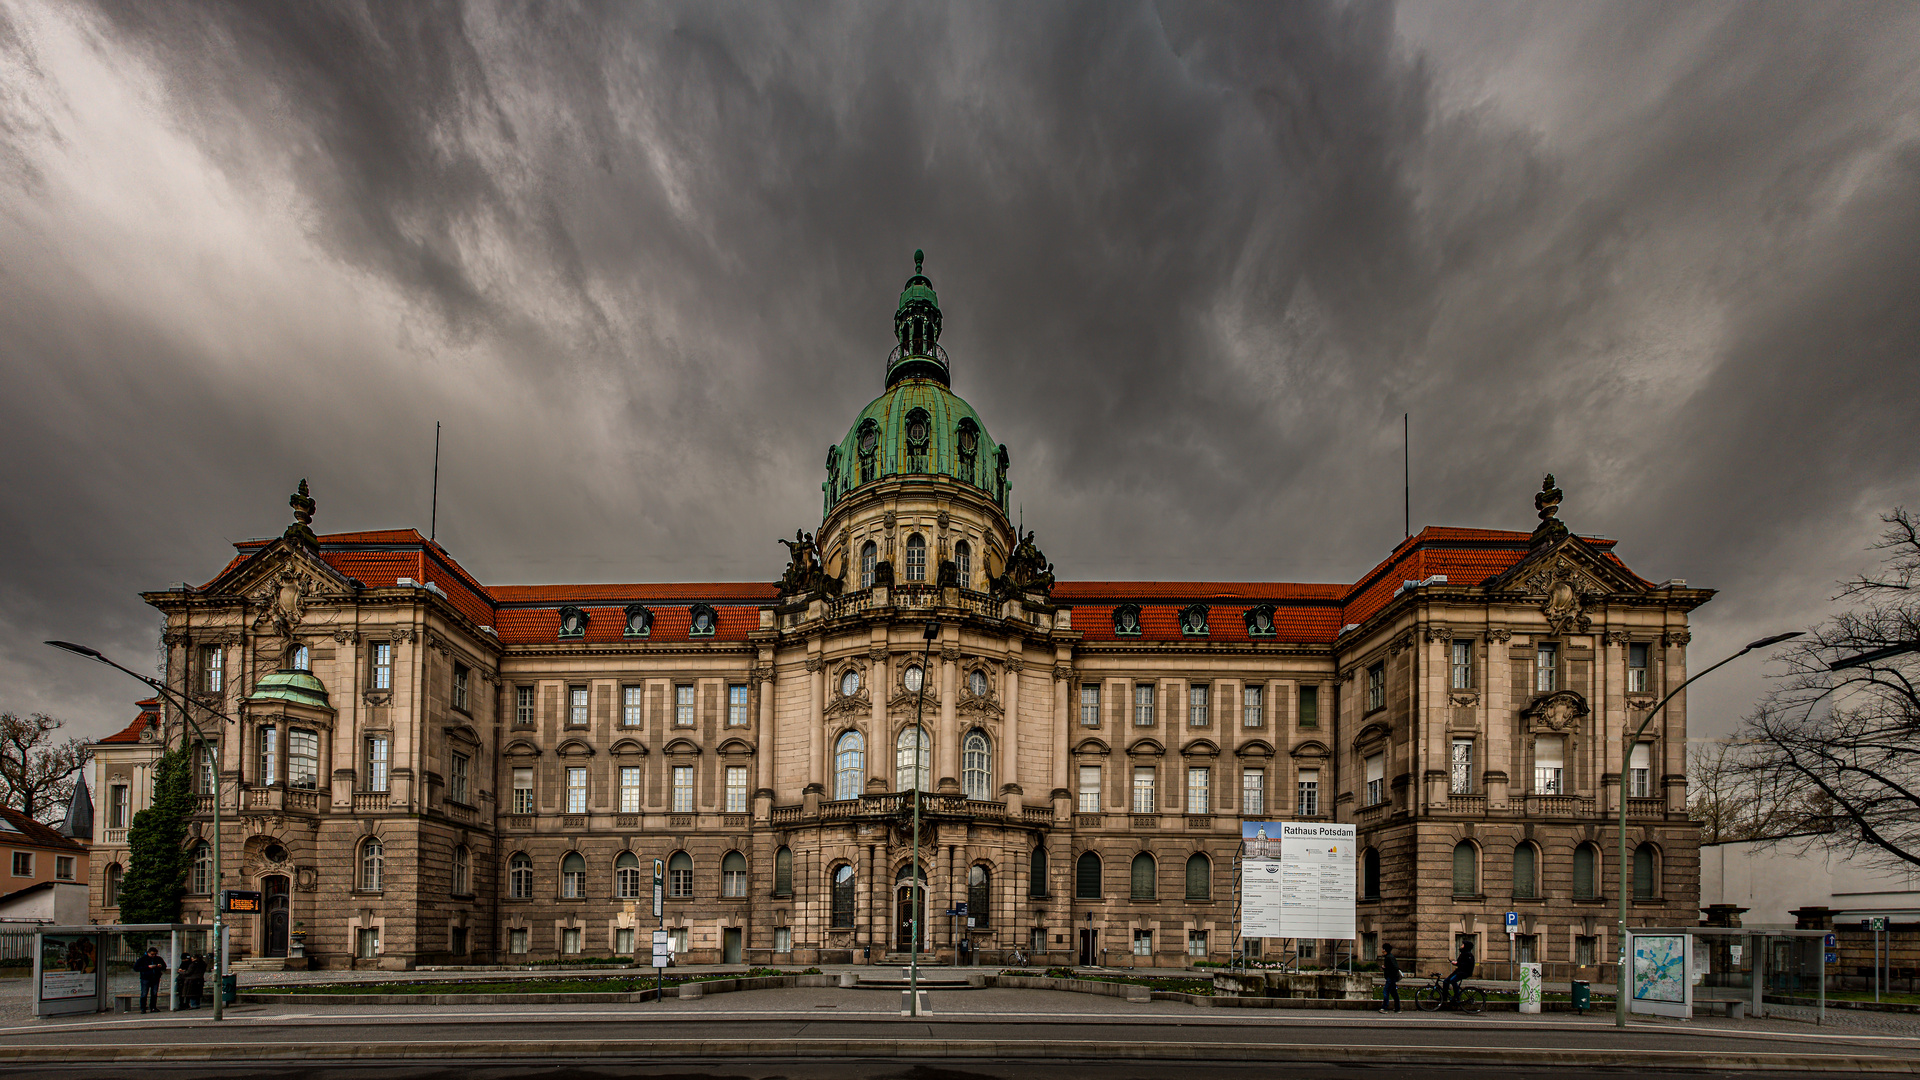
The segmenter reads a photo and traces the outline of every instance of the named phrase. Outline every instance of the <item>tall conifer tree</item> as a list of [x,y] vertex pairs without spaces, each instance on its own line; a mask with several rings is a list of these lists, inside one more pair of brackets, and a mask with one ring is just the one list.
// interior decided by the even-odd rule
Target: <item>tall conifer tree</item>
[[120,892],[120,919],[125,924],[178,922],[192,859],[186,845],[187,825],[195,807],[190,785],[190,753],[184,748],[165,752],[155,763],[153,799],[149,807],[135,814],[128,833],[129,859]]

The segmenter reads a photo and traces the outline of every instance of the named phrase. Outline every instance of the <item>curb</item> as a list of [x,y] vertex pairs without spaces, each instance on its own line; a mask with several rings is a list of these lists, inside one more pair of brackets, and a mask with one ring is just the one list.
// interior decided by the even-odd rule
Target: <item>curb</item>
[[1261,1043],[1208,1043],[1203,1055],[1190,1043],[1035,1040],[930,1044],[924,1039],[831,1039],[497,1041],[356,1043],[317,1053],[309,1043],[207,1043],[173,1046],[0,1046],[0,1061],[45,1063],[222,1062],[301,1060],[305,1062],[476,1058],[517,1059],[616,1058],[634,1060],[762,1059],[775,1060],[838,1058],[917,1060],[953,1059],[1034,1060],[1236,1061],[1286,1063],[1546,1066],[1632,1069],[1644,1071],[1735,1069],[1754,1071],[1809,1071],[1880,1075],[1920,1075],[1920,1063],[1896,1058],[1841,1054],[1730,1054],[1677,1050],[1509,1049],[1344,1045],[1305,1046]]

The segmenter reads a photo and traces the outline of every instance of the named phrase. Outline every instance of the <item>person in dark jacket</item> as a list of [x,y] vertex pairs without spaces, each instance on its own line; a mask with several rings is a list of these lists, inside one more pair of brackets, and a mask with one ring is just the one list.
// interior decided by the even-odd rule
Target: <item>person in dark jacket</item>
[[162,979],[169,968],[164,958],[160,956],[157,947],[150,947],[146,954],[134,961],[133,967],[140,980],[141,1013],[159,1012],[158,993]]
[[196,1009],[200,1008],[200,999],[205,995],[205,978],[207,970],[206,960],[202,957],[189,955],[180,965],[182,978],[182,997],[187,1009]]
[[1383,1006],[1378,1010],[1384,1014],[1390,1010],[1386,1006],[1391,1002],[1391,1012],[1401,1012],[1401,1004],[1398,994],[1397,987],[1402,977],[1402,973],[1393,954],[1391,945],[1382,946],[1381,954],[1382,968],[1384,977]]
[[1454,971],[1442,982],[1448,992],[1448,1006],[1457,1002],[1460,988],[1464,979],[1471,977],[1475,966],[1474,938],[1470,936],[1463,938]]

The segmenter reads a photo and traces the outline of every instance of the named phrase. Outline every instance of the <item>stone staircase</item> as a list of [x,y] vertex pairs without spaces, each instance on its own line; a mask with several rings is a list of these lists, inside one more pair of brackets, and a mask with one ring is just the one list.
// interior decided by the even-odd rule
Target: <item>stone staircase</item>
[[263,972],[276,972],[288,970],[306,970],[308,965],[306,958],[261,957],[240,959],[231,961],[228,967],[229,973]]

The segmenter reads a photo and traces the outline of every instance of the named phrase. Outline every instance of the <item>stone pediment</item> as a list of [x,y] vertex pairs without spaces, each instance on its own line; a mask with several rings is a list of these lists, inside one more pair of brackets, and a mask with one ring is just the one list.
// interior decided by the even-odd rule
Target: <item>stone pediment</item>
[[1296,758],[1326,758],[1331,757],[1331,750],[1326,744],[1317,740],[1307,740],[1292,748],[1289,752],[1290,756]]
[[1084,755],[1110,755],[1110,748],[1106,742],[1097,738],[1087,738],[1075,745],[1073,753]]
[[1166,752],[1163,744],[1151,738],[1141,738],[1128,745],[1126,753],[1131,756],[1161,756]]
[[1255,739],[1244,742],[1237,747],[1235,752],[1237,756],[1246,757],[1271,757],[1274,753],[1274,747],[1263,740]]
[[200,593],[207,596],[242,596],[252,599],[277,589],[281,575],[290,573],[309,582],[306,594],[349,595],[355,591],[356,583],[336,570],[306,546],[282,537],[266,545],[207,585]]
[[646,756],[649,752],[643,743],[631,738],[624,738],[614,743],[609,749],[609,753],[615,755],[633,755]]
[[577,738],[569,738],[559,744],[555,751],[557,755],[563,757],[589,757],[596,755],[596,750],[587,741]]
[[543,752],[537,745],[525,739],[514,739],[502,748],[501,752],[504,756],[525,757],[539,757]]
[[1589,612],[1601,606],[1607,597],[1624,595],[1639,596],[1649,592],[1649,586],[1578,536],[1569,535],[1530,554],[1519,563],[1485,583],[1489,592],[1518,593],[1534,599],[1554,636],[1590,631],[1592,622]]
[[1208,739],[1196,739],[1190,741],[1181,748],[1181,755],[1190,757],[1195,756],[1210,757],[1219,756],[1219,746]]

